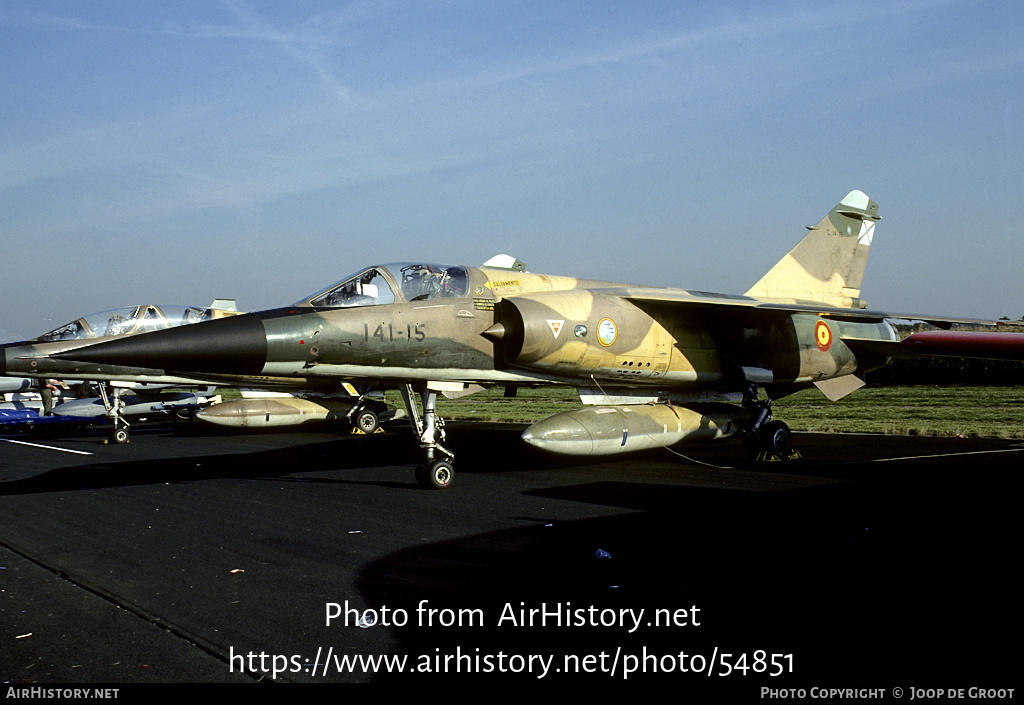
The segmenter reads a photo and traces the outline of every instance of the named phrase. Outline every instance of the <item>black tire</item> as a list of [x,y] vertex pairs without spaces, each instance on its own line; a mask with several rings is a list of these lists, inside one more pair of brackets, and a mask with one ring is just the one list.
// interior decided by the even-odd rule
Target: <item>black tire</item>
[[122,429],[116,429],[111,435],[111,441],[115,444],[124,444],[129,442],[129,434],[126,429],[120,428]]
[[369,409],[362,409],[356,416],[355,423],[355,427],[367,435],[374,433],[379,427],[379,420],[375,412]]
[[451,463],[444,461],[436,461],[428,465],[419,465],[416,470],[416,475],[417,483],[423,487],[429,489],[446,489],[450,486],[454,476],[454,469]]
[[789,459],[793,448],[792,439],[792,434],[788,426],[784,422],[775,420],[770,422],[761,430],[760,435],[763,440],[764,448],[779,459],[784,461]]

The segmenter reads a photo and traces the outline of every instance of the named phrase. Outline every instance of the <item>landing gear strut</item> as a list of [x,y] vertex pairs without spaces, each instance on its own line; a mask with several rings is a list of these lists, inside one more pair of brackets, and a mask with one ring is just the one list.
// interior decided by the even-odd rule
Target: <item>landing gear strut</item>
[[445,439],[444,420],[436,415],[436,401],[437,393],[424,385],[419,391],[423,410],[421,417],[413,396],[414,390],[411,384],[407,384],[402,387],[402,393],[409,415],[411,425],[419,440],[422,459],[416,470],[416,480],[421,486],[431,489],[447,489],[454,478],[454,454],[439,443]]
[[[125,405],[120,396],[124,388],[112,382],[108,383],[100,382],[98,386],[101,399],[105,408],[107,417],[111,422],[113,426],[108,438],[110,443],[119,444],[129,443],[129,434],[128,429],[130,425],[122,413]],[[108,385],[111,390],[109,396],[107,391]]]
[[800,454],[793,447],[791,430],[784,422],[772,419],[771,400],[758,401],[758,387],[751,385],[744,397],[744,407],[749,410],[754,420],[745,438],[745,447],[748,457],[755,462],[789,461],[799,458]]

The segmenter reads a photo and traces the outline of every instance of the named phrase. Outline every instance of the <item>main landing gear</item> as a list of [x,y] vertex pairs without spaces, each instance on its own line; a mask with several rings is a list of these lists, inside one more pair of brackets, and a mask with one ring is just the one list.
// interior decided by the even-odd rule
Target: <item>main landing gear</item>
[[[423,386],[418,390],[414,390],[412,384],[405,384],[402,388],[402,393],[409,415],[411,425],[419,440],[422,459],[416,470],[416,482],[427,489],[447,489],[454,478],[454,454],[439,443],[445,439],[444,420],[436,415],[436,404],[437,392]],[[418,391],[423,409],[421,417],[413,394]]]
[[346,417],[347,421],[352,425],[353,430],[368,435],[375,433],[378,429],[380,425],[380,421],[376,412],[366,403],[367,395],[363,394],[359,398],[356,403],[348,413]]
[[771,400],[758,401],[758,388],[753,384],[745,394],[743,404],[753,416],[753,423],[747,431],[744,442],[747,455],[753,462],[783,462],[800,458],[799,452],[793,448],[792,433],[784,422],[772,419]]

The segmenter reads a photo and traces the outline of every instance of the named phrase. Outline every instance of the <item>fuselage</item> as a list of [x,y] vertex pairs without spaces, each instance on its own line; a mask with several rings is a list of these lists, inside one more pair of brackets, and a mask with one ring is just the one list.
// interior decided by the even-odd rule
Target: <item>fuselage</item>
[[170,375],[257,384],[291,383],[297,386],[319,379],[367,381],[384,385],[417,380],[493,384],[582,383],[600,388],[639,389],[657,393],[741,391],[752,382],[764,386],[798,386],[851,373],[865,366],[841,340],[845,336],[891,340],[894,334],[887,324],[826,320],[812,313],[758,310],[747,297],[731,297],[743,306],[707,306],[707,293],[657,289],[661,302],[647,288],[497,269],[419,264],[373,266],[289,307],[228,318],[109,342],[60,354],[80,367],[89,361],[140,367]]

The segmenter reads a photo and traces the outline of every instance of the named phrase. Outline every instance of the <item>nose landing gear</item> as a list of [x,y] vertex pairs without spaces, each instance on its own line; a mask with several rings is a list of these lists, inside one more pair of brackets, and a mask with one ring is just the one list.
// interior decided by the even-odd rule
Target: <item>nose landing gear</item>
[[[454,454],[439,443],[445,439],[444,420],[436,415],[436,402],[437,392],[425,386],[419,391],[423,409],[422,417],[413,398],[414,391],[411,384],[407,384],[402,387],[402,392],[413,430],[419,439],[423,460],[417,467],[415,475],[418,485],[430,489],[445,489],[449,487],[454,477]],[[437,459],[438,454],[444,455],[444,459]]]
[[[107,416],[113,427],[108,437],[108,442],[115,444],[124,444],[129,442],[129,423],[123,414],[125,403],[119,398],[124,388],[115,382],[106,383],[102,382],[98,385],[101,398]],[[110,389],[109,396],[107,389],[108,385]]]

